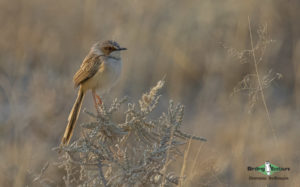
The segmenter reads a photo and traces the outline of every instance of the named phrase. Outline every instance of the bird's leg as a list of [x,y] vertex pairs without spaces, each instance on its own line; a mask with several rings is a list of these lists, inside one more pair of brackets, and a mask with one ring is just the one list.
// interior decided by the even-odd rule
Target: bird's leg
[[100,96],[96,94],[96,98],[98,99],[98,105],[102,105],[103,104],[102,100]]
[[[96,94],[97,93],[93,90],[92,89],[92,94],[95,108],[96,108],[98,115],[102,114],[101,113],[98,106],[97,99],[101,98]],[[102,102],[101,99],[100,101]]]

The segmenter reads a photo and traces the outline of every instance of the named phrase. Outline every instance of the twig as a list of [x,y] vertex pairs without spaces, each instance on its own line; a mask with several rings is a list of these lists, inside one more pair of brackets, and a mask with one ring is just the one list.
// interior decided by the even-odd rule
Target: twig
[[192,137],[191,135],[191,138],[189,140],[188,146],[184,154],[184,157],[182,167],[180,174],[180,180],[179,185],[180,187],[183,186],[184,183],[183,180],[184,177],[183,176],[185,171],[187,159],[189,153],[192,140],[193,135]]
[[100,159],[98,165],[99,171],[99,175],[101,179],[104,186],[105,187],[107,187],[107,182],[103,173],[102,168],[103,167],[102,162]]
[[197,152],[194,160],[192,166],[191,172],[189,173],[193,173],[194,169],[196,165],[196,161],[198,160],[198,157],[202,148],[204,144],[205,143],[201,143],[201,144]]
[[[171,132],[170,139],[168,143],[168,147],[167,152],[166,159],[165,163],[166,163],[168,162],[170,153],[171,146],[174,135],[175,128],[173,125],[171,128]],[[165,164],[163,169],[163,171],[164,171],[162,180],[161,187],[164,187],[165,183],[166,176],[167,170],[166,172],[167,168],[166,170],[166,164]]]
[[258,66],[254,49],[252,34],[250,19],[249,15],[248,18],[248,22],[249,30],[251,45],[251,50],[253,57],[255,70],[257,79],[262,100],[266,113],[267,117],[272,133],[274,141],[275,146],[277,146],[277,138],[274,127],[273,126],[271,119],[269,110],[267,106],[265,98],[261,81],[258,70]]

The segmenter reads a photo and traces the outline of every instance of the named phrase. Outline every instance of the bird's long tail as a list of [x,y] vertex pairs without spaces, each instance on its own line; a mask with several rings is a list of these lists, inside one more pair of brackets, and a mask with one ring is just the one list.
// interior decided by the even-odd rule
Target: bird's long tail
[[85,93],[84,92],[82,89],[82,87],[80,87],[77,98],[69,115],[68,119],[68,123],[66,127],[64,135],[61,142],[61,145],[68,145],[73,133],[75,126],[80,110]]

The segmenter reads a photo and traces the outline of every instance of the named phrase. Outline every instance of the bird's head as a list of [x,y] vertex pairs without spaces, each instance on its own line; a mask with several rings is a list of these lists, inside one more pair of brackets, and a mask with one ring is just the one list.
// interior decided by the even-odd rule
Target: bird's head
[[99,42],[95,44],[94,45],[91,50],[95,53],[100,55],[100,54],[105,56],[110,57],[117,59],[120,59],[121,57],[121,51],[123,50],[127,50],[126,48],[120,47],[120,46],[116,41],[110,40],[108,40],[101,43]]

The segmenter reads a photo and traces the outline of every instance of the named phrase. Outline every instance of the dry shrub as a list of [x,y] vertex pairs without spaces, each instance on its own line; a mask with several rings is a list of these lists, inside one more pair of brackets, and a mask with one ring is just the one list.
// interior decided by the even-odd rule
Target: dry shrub
[[[164,86],[164,81],[160,81],[147,93],[145,93],[139,101],[139,107],[129,102],[125,117],[124,123],[115,123],[112,117],[114,113],[119,111],[121,105],[125,103],[126,97],[120,100],[116,99],[112,103],[108,108],[104,105],[99,106],[101,114],[97,115],[87,111],[84,111],[94,119],[90,122],[81,124],[81,136],[68,146],[55,148],[55,150],[61,149],[64,153],[54,165],[64,169],[66,174],[63,179],[66,186],[154,186],[160,185],[165,186],[171,186],[179,183],[180,178],[173,172],[168,170],[167,166],[173,162],[178,155],[183,156],[179,146],[186,144],[187,140],[192,139],[206,141],[204,138],[188,135],[180,130],[183,121],[184,107],[180,104],[175,105],[173,101],[170,101],[167,113],[162,113],[159,118],[153,119],[149,117],[150,113],[155,109],[159,101],[160,96],[157,92]],[[46,169],[42,169],[41,174],[36,177],[35,181],[42,183],[47,180],[42,175]],[[56,184],[52,180],[51,184]],[[47,164],[44,168],[48,168]]]

